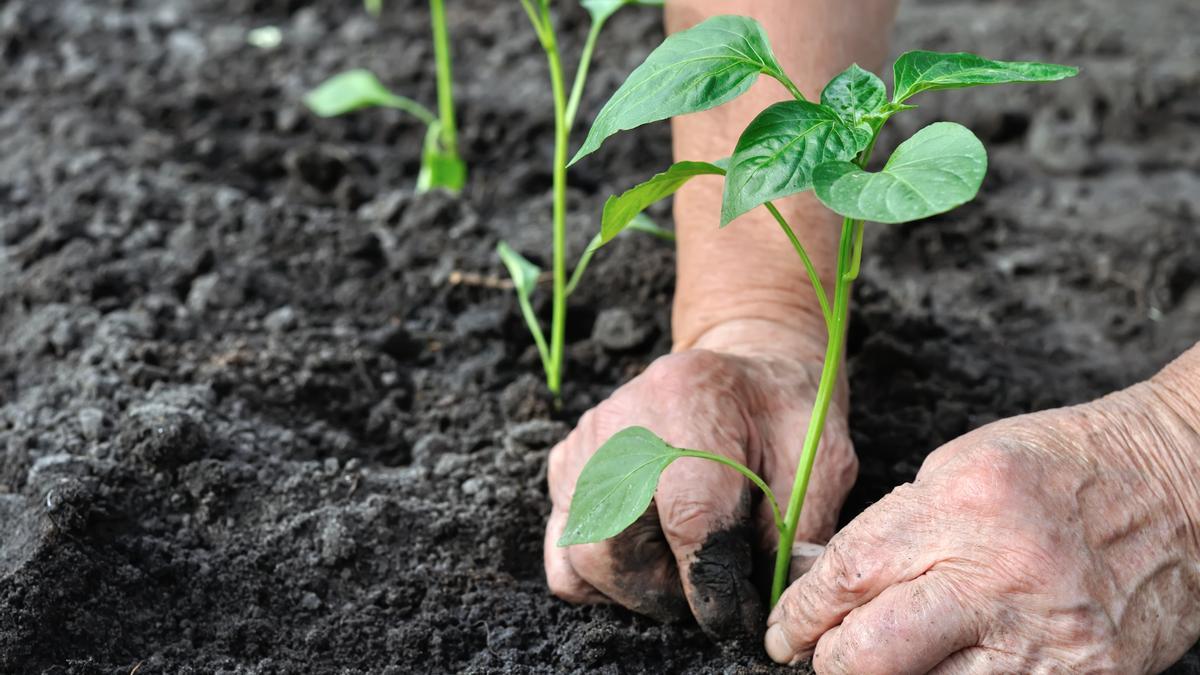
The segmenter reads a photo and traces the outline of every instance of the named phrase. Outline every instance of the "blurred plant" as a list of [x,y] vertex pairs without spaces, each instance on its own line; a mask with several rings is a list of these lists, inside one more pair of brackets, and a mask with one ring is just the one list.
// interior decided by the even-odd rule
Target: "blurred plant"
[[[452,70],[447,26],[443,0],[430,0],[430,8],[437,78],[438,114],[414,100],[392,93],[369,71],[362,69],[350,70],[331,77],[306,95],[304,101],[311,111],[322,117],[331,117],[370,107],[385,107],[399,109],[412,115],[427,125],[417,188],[420,192],[441,188],[454,192],[460,191],[466,183],[467,169],[459,154],[453,94]],[[377,16],[382,8],[382,0],[365,0],[366,10]]]
[[[583,93],[591,60],[600,33],[605,24],[618,10],[627,5],[663,6],[664,0],[579,0],[592,19],[569,94],[566,85],[559,44],[550,12],[551,0],[520,0],[547,58],[554,104],[555,140],[553,166],[553,205],[552,220],[553,242],[553,291],[550,336],[548,342],[533,310],[531,297],[541,270],[502,241],[498,244],[497,251],[513,279],[521,310],[539,352],[548,388],[557,400],[561,393],[563,371],[567,298],[577,286],[599,242],[595,239],[582,256],[569,280],[566,269],[566,206],[568,144]],[[672,241],[674,234],[657,226],[646,217],[635,218],[632,214],[629,227]]]
[[[732,467],[763,490],[773,509],[779,540],[771,598],[772,606],[785,588],[795,534],[826,417],[834,395],[846,332],[851,285],[860,273],[865,221],[900,224],[946,212],[975,198],[986,172],[987,156],[983,145],[967,128],[952,122],[933,122],[900,144],[879,172],[865,170],[882,126],[895,114],[914,108],[905,102],[920,92],[1007,83],[1056,81],[1078,74],[1074,67],[1040,63],[991,61],[969,53],[907,52],[894,62],[894,92],[889,102],[884,82],[876,75],[853,64],[826,84],[819,103],[807,101],[775,60],[764,29],[751,18],[720,15],[666,39],[624,83],[598,115],[575,161],[596,150],[609,135],[655,121],[712,108],[742,95],[762,73],[779,80],[795,99],[769,106],[747,126],[729,159],[718,162],[682,162],[606,203],[602,220],[601,245],[627,227],[634,213],[675,191],[694,176],[709,174],[725,176],[721,226],[760,205],[768,209],[798,255],[818,296],[828,331],[828,344],[813,410],[786,510],[782,512],[773,491],[750,469],[726,457],[700,450],[675,448],[645,428],[631,427],[614,434],[592,457],[579,476],[561,546],[596,542],[620,533],[642,515],[650,503],[662,472],[675,460],[687,457],[708,459]],[[830,210],[844,217],[832,303],[799,239],[771,201],[811,189]]]

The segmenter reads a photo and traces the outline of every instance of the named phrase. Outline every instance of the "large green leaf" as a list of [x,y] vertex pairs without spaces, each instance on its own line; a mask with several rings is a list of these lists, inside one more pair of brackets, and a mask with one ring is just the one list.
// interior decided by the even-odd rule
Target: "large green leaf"
[[830,81],[823,90],[821,96],[821,103],[835,111],[848,125],[857,126],[863,123],[865,116],[879,113],[887,103],[886,87],[881,79],[873,73],[853,64]]
[[627,5],[638,5],[662,7],[665,0],[581,0],[581,4],[591,16],[593,23],[602,23],[612,16],[615,12]]
[[644,427],[630,427],[616,433],[589,460],[578,477],[565,530],[556,545],[563,546],[596,542],[617,535],[638,519],[650,504],[662,472],[675,460],[686,455],[682,451],[669,445]]
[[608,199],[604,207],[600,239],[594,246],[598,247],[609,242],[634,222],[636,217],[649,206],[673,194],[694,177],[705,175],[725,175],[725,170],[715,164],[704,162],[683,161],[672,165],[669,169],[630,189],[619,196],[613,196]]
[[391,93],[369,70],[357,69],[341,73],[330,78],[308,93],[304,98],[305,104],[316,114],[323,117],[337,116],[368,107],[388,107],[400,109],[417,117],[430,126],[437,122],[436,116],[428,109],[414,100]]
[[948,211],[973,199],[979,189],[987,169],[987,155],[982,143],[965,127],[951,122],[938,122],[925,127],[899,146],[879,173],[869,173],[849,161],[826,162],[817,167],[814,174],[814,189],[819,199],[834,212],[850,218],[885,223],[897,223],[916,220]]
[[900,103],[914,95],[924,91],[950,89],[996,84],[1056,81],[1075,76],[1078,72],[1077,68],[1062,65],[1033,62],[1016,62],[992,61],[970,53],[945,53],[926,51],[911,51],[900,56],[894,64],[894,102]]
[[733,99],[746,91],[763,72],[786,80],[771,50],[764,29],[753,19],[736,16],[715,16],[692,28],[669,36],[629,77],[600,111],[573,163],[596,150],[610,136],[620,131],[679,115],[710,109]]
[[870,133],[862,128],[850,127],[829,107],[804,101],[787,101],[772,105],[755,118],[742,134],[731,159],[725,184],[721,218],[722,226],[755,207],[771,200],[808,190],[811,186],[813,168],[824,161],[853,159],[870,142]]

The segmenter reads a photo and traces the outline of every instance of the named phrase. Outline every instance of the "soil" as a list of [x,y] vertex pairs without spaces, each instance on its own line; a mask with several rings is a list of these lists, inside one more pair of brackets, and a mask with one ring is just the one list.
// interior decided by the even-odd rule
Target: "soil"
[[[554,413],[539,382],[538,363],[510,292],[475,280],[503,274],[492,248],[501,237],[542,263],[547,259],[551,119],[543,62],[517,2],[462,0],[450,3],[470,189],[460,198],[412,194],[422,129],[394,110],[316,121],[298,103],[306,89],[344,67],[369,67],[397,90],[429,102],[434,96],[425,2],[389,0],[378,23],[344,0],[6,1],[0,17],[0,673],[766,672],[772,669],[757,643],[712,644],[694,625],[661,625],[615,608],[570,606],[548,595],[541,566],[546,452],[577,416],[668,348],[673,251],[661,243],[627,236],[599,255],[572,304],[566,407]],[[991,172],[979,201],[950,215],[906,226],[871,229],[850,339],[854,437],[863,466],[845,520],[912,475],[931,448],[1002,416],[1086,400],[1145,377],[1194,342],[1200,329],[1200,135],[1200,8],[1191,0],[1061,0],[1055,3],[912,0],[901,10],[896,47],[974,51],[1000,58],[1034,57],[1080,65],[1085,75],[1059,85],[932,95],[897,126],[906,133],[938,117],[967,123],[991,150]],[[582,250],[604,198],[667,165],[669,132],[659,125],[617,137],[572,173],[572,247]],[[662,35],[653,10],[625,10],[605,35],[584,108],[588,118]],[[578,47],[586,22],[572,2],[560,2],[565,40]],[[283,32],[275,50],[249,46],[246,31],[271,24]],[[1171,672],[1200,673],[1195,649]]]

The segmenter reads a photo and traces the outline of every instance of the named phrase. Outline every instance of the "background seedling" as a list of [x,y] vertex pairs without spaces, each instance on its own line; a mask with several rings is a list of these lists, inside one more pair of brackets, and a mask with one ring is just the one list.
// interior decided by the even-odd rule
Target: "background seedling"
[[[552,219],[553,241],[552,266],[553,291],[550,339],[546,339],[539,321],[533,311],[530,296],[537,284],[522,281],[540,275],[540,269],[502,241],[498,246],[498,253],[513,278],[521,310],[538,349],[545,373],[548,388],[557,400],[561,392],[564,363],[565,328],[568,296],[576,289],[597,245],[595,239],[577,263],[569,280],[566,271],[566,206],[568,145],[586,82],[588,70],[599,35],[608,19],[625,5],[642,5],[661,6],[664,0],[580,0],[592,20],[569,94],[566,87],[559,44],[550,10],[551,0],[520,0],[547,58],[554,103],[555,143],[553,166],[553,208]],[[662,238],[673,239],[673,234],[656,226],[646,218],[635,218],[633,213],[627,226]]]
[[[443,0],[430,0],[430,8],[437,77],[438,110],[436,114],[415,100],[392,93],[369,71],[361,69],[350,70],[331,77],[306,95],[305,104],[316,114],[323,117],[336,116],[369,107],[390,107],[409,113],[427,125],[427,132],[423,146],[421,167],[416,188],[421,192],[439,188],[458,193],[465,184],[467,173],[465,164],[458,153],[457,134],[453,95],[452,70],[448,32]],[[372,15],[378,15],[382,8],[382,0],[365,0],[365,7]]]
[[[899,145],[879,172],[865,170],[882,127],[891,116],[913,107],[905,102],[924,91],[1018,82],[1048,82],[1076,75],[1076,68],[1043,63],[991,61],[968,53],[907,52],[894,63],[894,91],[890,101],[881,78],[853,64],[827,84],[818,103],[807,101],[775,60],[763,28],[749,17],[719,16],[667,38],[627,80],[600,113],[575,161],[597,149],[608,136],[643,124],[714,107],[742,95],[762,73],[779,80],[795,98],[764,109],[744,130],[730,159],[719,162],[682,162],[605,203],[599,246],[633,223],[633,216],[654,201],[669,196],[694,176],[710,174],[726,176],[720,222],[724,226],[756,206],[766,207],[800,257],[817,294],[828,330],[828,344],[813,410],[786,510],[781,513],[775,494],[746,466],[706,451],[676,448],[640,426],[626,429],[609,438],[585,466],[577,482],[567,525],[558,546],[595,542],[619,533],[640,517],[650,503],[660,475],[677,458],[705,458],[735,468],[762,489],[773,507],[779,539],[771,596],[773,606],[784,589],[797,527],[823,428],[834,393],[846,333],[851,285],[860,273],[864,222],[901,223],[946,212],[975,198],[986,171],[987,156],[982,143],[965,127],[948,121],[930,124]],[[830,298],[800,241],[771,200],[810,190],[830,209],[843,217],[833,294]]]

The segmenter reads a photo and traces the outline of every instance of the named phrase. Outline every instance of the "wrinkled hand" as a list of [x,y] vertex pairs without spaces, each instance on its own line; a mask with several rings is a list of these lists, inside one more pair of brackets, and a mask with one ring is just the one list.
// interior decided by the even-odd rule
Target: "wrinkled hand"
[[1091,404],[1015,418],[984,427],[937,450],[927,458],[914,483],[896,489],[837,534],[809,572],[789,587],[769,620],[766,648],[776,661],[789,662],[812,656],[818,674],[841,673],[1131,673],[1158,672],[1173,663],[1200,637],[1200,542],[1197,538],[1197,462],[1200,446],[1196,433],[1148,385],[1140,385]]
[[[550,453],[548,481],[553,508],[547,527],[544,554],[548,585],[557,596],[573,602],[614,602],[663,621],[693,615],[709,635],[761,634],[766,611],[751,578],[754,552],[772,552],[778,539],[769,503],[737,472],[712,462],[693,458],[678,460],[664,472],[649,512],[621,535],[603,542],[559,548],[555,545],[565,526],[576,479],[590,456],[614,433],[628,426],[645,426],[673,445],[725,454],[755,470],[786,504],[820,375],[822,344],[809,349],[783,349],[790,342],[761,325],[749,325],[697,342],[697,348],[665,356],[580,419],[578,427]],[[844,387],[840,402],[832,407],[796,540],[824,542],[833,534],[839,510],[856,476],[857,464],[847,432]]]

